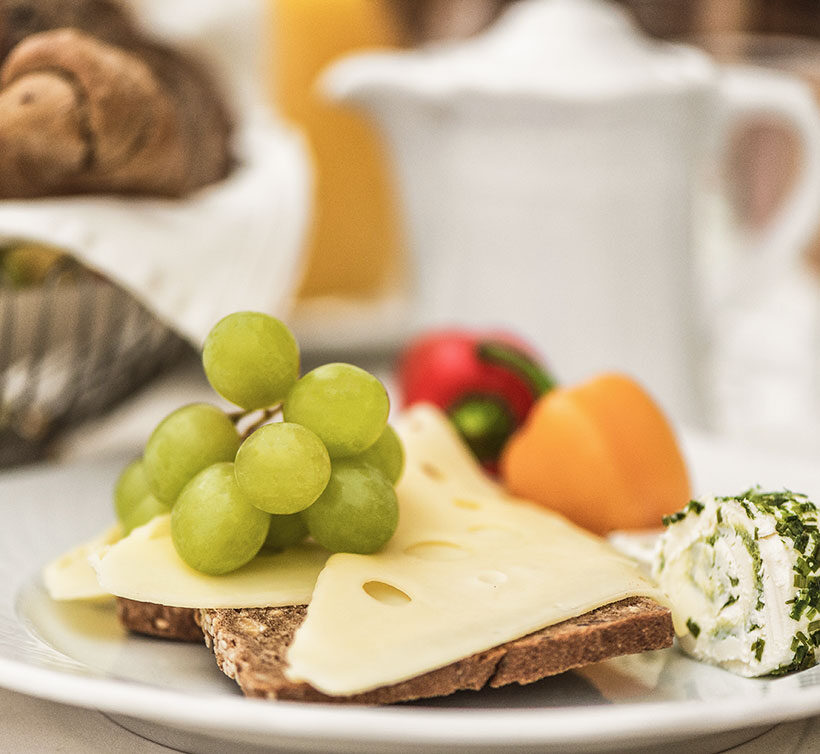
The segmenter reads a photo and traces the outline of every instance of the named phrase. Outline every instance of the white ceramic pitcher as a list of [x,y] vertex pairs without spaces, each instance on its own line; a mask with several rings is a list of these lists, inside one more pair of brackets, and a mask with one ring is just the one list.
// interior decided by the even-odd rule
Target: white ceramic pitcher
[[756,278],[795,257],[816,226],[820,212],[820,119],[808,89],[786,76],[752,68],[719,68],[701,51],[648,39],[621,9],[599,0],[524,0],[512,6],[491,29],[473,40],[407,52],[363,54],[335,63],[323,80],[330,97],[359,106],[381,127],[395,162],[416,269],[416,328],[450,322],[512,327],[538,345],[560,379],[572,381],[605,369],[626,370],[642,380],[677,420],[705,424],[702,381],[705,334],[697,252],[704,223],[699,209],[714,192],[715,167],[731,130],[754,118],[778,119],[803,142],[804,170],[793,191],[769,226],[744,241],[747,251],[730,277]]

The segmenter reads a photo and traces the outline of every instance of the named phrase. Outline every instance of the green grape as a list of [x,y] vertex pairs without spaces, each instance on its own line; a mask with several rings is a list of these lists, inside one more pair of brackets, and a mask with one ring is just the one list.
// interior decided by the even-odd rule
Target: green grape
[[124,534],[128,534],[134,529],[147,523],[157,516],[168,513],[170,509],[167,505],[158,500],[154,495],[147,493],[127,515],[121,520]]
[[392,426],[388,424],[376,442],[364,451],[351,459],[374,466],[382,472],[392,484],[396,484],[400,477],[404,466],[404,450],[401,441]]
[[298,377],[300,357],[297,342],[286,325],[272,316],[257,312],[242,311],[228,315],[214,326],[205,340],[203,351],[203,364],[206,376],[214,389],[226,399],[247,410],[270,407],[283,399]]
[[384,386],[371,374],[353,365],[342,363],[331,363],[316,368],[298,380],[286,399],[283,410],[285,419],[305,426],[317,434],[326,446],[331,458],[337,458],[355,455],[362,452],[375,442],[383,432],[389,414],[389,400]]
[[210,466],[199,473],[183,488],[171,513],[171,535],[175,549],[184,562],[196,570],[211,575],[217,575],[234,571],[251,560],[259,551],[267,536],[270,516],[249,503],[236,484],[233,463],[222,462]]
[[398,523],[398,503],[394,488],[382,472],[368,464],[359,463],[352,459],[335,461],[328,485],[316,502],[302,513],[310,533],[317,543],[334,552],[346,552],[366,554],[374,552],[383,546],[393,534]]
[[270,527],[263,547],[268,550],[278,551],[299,543],[307,537],[308,533],[307,525],[300,514],[292,514],[288,515],[270,515]]
[[196,403],[181,407],[169,415],[158,425],[149,438],[144,451],[143,462],[145,474],[151,492],[164,503],[173,504],[183,487],[201,470],[215,463],[223,461],[233,461],[240,444],[239,435],[233,423],[225,413],[216,407],[206,403]]
[[242,444],[236,456],[235,467],[236,478],[240,488],[252,504],[269,513],[281,515],[295,513],[310,506],[325,488],[331,472],[331,465],[327,450],[319,438],[308,429],[298,424],[280,422],[263,426],[251,434]]
[[148,522],[156,516],[169,512],[169,507],[157,499],[150,491],[144,470],[144,465],[142,459],[137,459],[129,464],[120,475],[115,486],[114,497],[115,510],[118,518],[126,535],[134,529]]
[[123,522],[140,503],[145,496],[151,493],[145,475],[142,459],[136,459],[126,466],[119,476],[114,489],[114,505],[116,514],[119,521]]

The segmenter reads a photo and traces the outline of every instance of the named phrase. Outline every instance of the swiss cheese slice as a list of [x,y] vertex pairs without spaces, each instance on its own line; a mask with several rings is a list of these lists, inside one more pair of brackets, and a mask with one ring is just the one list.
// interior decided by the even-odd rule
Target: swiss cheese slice
[[616,552],[604,541],[543,508],[510,498],[483,474],[444,416],[430,406],[419,406],[406,413],[396,425],[406,449],[406,468],[397,490],[400,503],[400,521],[396,534],[382,551],[373,555],[333,554],[320,575],[305,620],[297,632],[288,654],[288,676],[332,695],[354,694],[405,680],[623,598],[642,595],[666,602],[661,594],[632,561]]
[[89,562],[89,558],[103,550],[121,538],[122,530],[119,524],[112,526],[91,540],[74,548],[48,564],[43,570],[43,581],[51,598],[60,601],[98,599],[110,597],[99,585],[96,574]]
[[170,534],[170,515],[159,516],[91,559],[101,589],[114,595],[139,601],[178,607],[201,608],[231,608],[300,605],[309,602],[318,575],[330,553],[316,545],[304,544],[275,553],[262,553],[240,569],[224,575],[210,576],[196,571],[185,564],[175,551]]

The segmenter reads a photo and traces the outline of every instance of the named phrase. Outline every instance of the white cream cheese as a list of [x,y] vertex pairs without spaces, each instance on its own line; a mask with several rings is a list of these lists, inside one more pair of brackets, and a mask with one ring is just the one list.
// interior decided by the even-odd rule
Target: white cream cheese
[[709,497],[690,503],[684,511],[667,518],[667,528],[658,543],[652,573],[670,600],[681,647],[695,657],[748,677],[800,669],[815,664],[816,643],[820,643],[820,625],[817,602],[820,592],[817,573],[820,538],[817,529],[817,509],[803,496],[786,493],[767,493],[751,490],[735,498]]

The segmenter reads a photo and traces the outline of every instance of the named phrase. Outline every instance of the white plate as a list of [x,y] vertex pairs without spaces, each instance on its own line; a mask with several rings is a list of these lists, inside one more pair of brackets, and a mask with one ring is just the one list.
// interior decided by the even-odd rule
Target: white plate
[[[127,636],[118,626],[110,605],[56,605],[45,597],[38,570],[50,558],[102,528],[111,520],[110,489],[125,459],[117,458],[92,464],[42,467],[0,475],[0,685],[32,695],[128,717],[130,727],[160,738],[170,730],[196,732],[200,741],[224,741],[318,751],[457,750],[471,751],[563,751],[634,747],[663,742],[665,752],[692,750],[692,739],[700,737],[699,750],[716,750],[748,738],[767,725],[820,712],[820,667],[776,680],[747,680],[687,659],[674,649],[618,659],[528,686],[458,694],[443,700],[382,708],[352,707],[246,700],[219,671],[206,648]],[[733,493],[747,485],[788,486],[817,496],[820,492],[820,467],[797,459],[747,451],[695,436],[686,442],[698,492]]]

